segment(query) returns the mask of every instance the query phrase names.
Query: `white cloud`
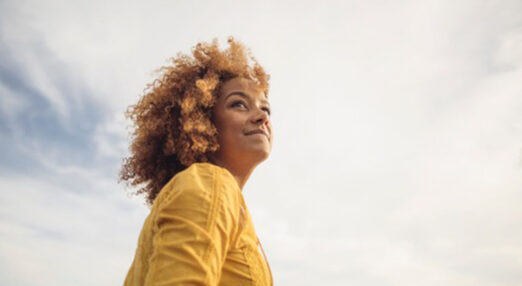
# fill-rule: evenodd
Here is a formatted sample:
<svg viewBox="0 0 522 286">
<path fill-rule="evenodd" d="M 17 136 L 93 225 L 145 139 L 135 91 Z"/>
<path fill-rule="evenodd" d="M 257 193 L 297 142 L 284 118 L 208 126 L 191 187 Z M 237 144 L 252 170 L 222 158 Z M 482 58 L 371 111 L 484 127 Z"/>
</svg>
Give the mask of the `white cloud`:
<svg viewBox="0 0 522 286">
<path fill-rule="evenodd" d="M 123 113 L 116 113 L 111 117 L 109 117 L 107 121 L 97 126 L 94 136 L 94 140 L 97 145 L 97 154 L 101 157 L 110 158 L 114 160 L 120 160 L 122 156 L 126 155 L 129 142 L 128 138 L 129 134 L 129 123 L 125 121 Z"/>
<path fill-rule="evenodd" d="M 125 238 L 137 235 L 141 224 L 137 223 L 144 214 L 143 209 L 136 208 L 138 205 L 137 200 L 129 200 L 114 182 L 92 177 L 87 190 L 82 190 L 85 178 L 76 178 L 77 189 L 67 189 L 40 179 L 23 177 L 11 178 L 0 178 L 0 184 L 4 190 L 14 190 L 9 192 L 2 192 L 0 199 L 2 203 L 0 230 L 2 234 L 2 246 L 0 250 L 6 267 L 2 267 L 2 277 L 11 277 L 5 282 L 14 281 L 23 285 L 34 285 L 34 279 L 38 279 L 38 285 L 63 285 L 68 284 L 83 285 L 120 283 L 123 279 L 128 266 L 120 261 L 122 257 L 130 261 L 133 254 L 128 250 L 133 248 L 135 242 Z"/>
</svg>

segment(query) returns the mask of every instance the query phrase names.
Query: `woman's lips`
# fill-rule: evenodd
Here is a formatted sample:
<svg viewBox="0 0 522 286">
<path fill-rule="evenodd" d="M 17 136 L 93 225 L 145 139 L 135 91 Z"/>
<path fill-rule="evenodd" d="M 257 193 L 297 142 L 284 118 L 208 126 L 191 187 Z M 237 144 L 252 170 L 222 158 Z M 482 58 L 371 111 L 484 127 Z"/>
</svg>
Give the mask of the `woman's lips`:
<svg viewBox="0 0 522 286">
<path fill-rule="evenodd" d="M 263 135 L 268 139 L 269 139 L 268 135 L 262 130 L 254 130 L 246 133 L 247 136 L 254 135 Z"/>
</svg>

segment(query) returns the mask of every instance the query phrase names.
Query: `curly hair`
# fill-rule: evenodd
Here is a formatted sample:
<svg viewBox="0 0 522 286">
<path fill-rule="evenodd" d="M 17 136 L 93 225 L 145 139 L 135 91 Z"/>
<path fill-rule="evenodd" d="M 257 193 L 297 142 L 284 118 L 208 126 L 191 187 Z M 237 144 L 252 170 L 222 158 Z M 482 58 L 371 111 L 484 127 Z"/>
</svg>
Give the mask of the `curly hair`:
<svg viewBox="0 0 522 286">
<path fill-rule="evenodd" d="M 135 194 L 145 194 L 147 203 L 151 205 L 163 186 L 176 174 L 196 162 L 208 162 L 208 155 L 218 150 L 217 130 L 212 120 L 212 109 L 221 86 L 225 81 L 237 77 L 247 78 L 256 82 L 267 94 L 269 77 L 244 45 L 229 36 L 228 41 L 229 46 L 226 50 L 220 51 L 217 38 L 210 43 L 202 42 L 192 48 L 192 56 L 179 53 L 169 60 L 173 63 L 157 70 L 161 75 L 146 87 L 143 95 L 137 104 L 129 106 L 125 114 L 134 124 L 131 134 L 130 156 L 124 159 L 118 182 L 124 181 L 131 186 L 142 186 Z"/>
</svg>

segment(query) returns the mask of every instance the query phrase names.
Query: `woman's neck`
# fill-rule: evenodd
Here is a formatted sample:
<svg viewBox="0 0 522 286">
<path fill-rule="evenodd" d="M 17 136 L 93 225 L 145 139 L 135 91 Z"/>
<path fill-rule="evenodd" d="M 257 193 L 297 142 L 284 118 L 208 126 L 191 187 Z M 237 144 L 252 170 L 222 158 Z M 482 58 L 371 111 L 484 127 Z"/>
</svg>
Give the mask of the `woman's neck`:
<svg viewBox="0 0 522 286">
<path fill-rule="evenodd" d="M 244 186 L 248 180 L 255 167 L 256 166 L 245 166 L 237 164 L 231 164 L 224 161 L 216 160 L 212 160 L 212 164 L 213 163 L 228 170 L 232 175 L 235 179 L 241 191 L 242 191 Z"/>
</svg>

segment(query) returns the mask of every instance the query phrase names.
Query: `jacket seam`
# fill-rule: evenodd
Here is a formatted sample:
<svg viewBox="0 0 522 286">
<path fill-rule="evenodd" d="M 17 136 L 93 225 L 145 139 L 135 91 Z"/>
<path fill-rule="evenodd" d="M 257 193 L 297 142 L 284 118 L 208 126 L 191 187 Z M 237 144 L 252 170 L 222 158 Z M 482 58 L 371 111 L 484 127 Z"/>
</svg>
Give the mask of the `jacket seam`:
<svg viewBox="0 0 522 286">
<path fill-rule="evenodd" d="M 213 236 L 214 229 L 214 225 L 216 220 L 217 202 L 219 198 L 218 193 L 218 189 L 217 191 L 216 184 L 220 176 L 216 176 L 216 170 L 212 170 L 212 187 L 211 191 L 212 195 L 212 202 L 207 220 L 207 224 L 206 228 L 209 233 L 209 237 L 212 238 Z M 207 247 L 204 254 L 203 259 L 208 262 L 208 257 L 210 254 L 210 246 L 216 243 L 211 241 L 211 242 Z"/>
</svg>

